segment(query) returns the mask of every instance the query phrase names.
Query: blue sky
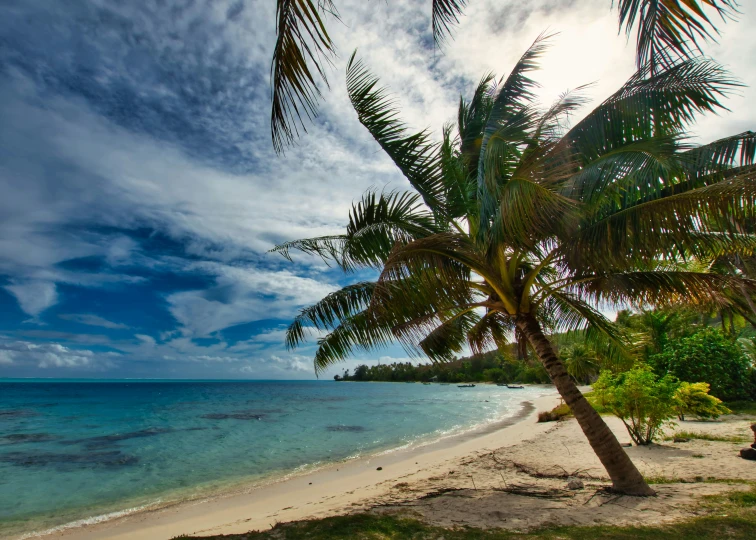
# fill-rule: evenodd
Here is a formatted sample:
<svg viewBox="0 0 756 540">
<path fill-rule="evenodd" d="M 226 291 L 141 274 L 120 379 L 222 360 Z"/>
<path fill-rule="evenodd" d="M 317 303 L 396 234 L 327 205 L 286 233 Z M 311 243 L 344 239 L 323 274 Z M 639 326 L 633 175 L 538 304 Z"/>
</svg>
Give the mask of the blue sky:
<svg viewBox="0 0 756 540">
<path fill-rule="evenodd" d="M 312 378 L 313 344 L 291 352 L 283 346 L 284 329 L 298 310 L 358 276 L 343 276 L 313 258 L 297 257 L 293 263 L 266 252 L 279 241 L 339 232 L 350 206 L 368 187 L 403 188 L 406 183 L 359 124 L 344 93 L 343 68 L 353 47 L 395 95 L 410 125 L 437 130 L 454 116 L 457 97 L 488 71 L 504 73 L 535 37 L 545 29 L 562 32 L 543 63 L 541 95 L 546 103 L 568 88 L 596 80 L 593 99 L 600 101 L 633 73 L 633 47 L 618 33 L 609 0 L 472 0 L 455 38 L 442 53 L 432 50 L 428 0 L 339 1 L 343 22 L 330 25 L 339 50 L 319 119 L 284 157 L 274 155 L 269 134 L 269 62 L 274 40 L 274 2 L 261 0 L 219 1 L 5 0 L 0 31 L 0 377 L 117 377 Z M 748 29 L 756 23 L 753 5 L 744 5 L 740 23 L 724 25 L 721 42 L 706 49 L 750 86 L 727 103 L 734 112 L 704 119 L 695 128 L 698 143 L 756 127 L 754 101 L 756 38 Z M 404 360 L 407 356 L 399 346 L 356 358 L 330 371 L 327 376 L 362 362 Z"/>
</svg>

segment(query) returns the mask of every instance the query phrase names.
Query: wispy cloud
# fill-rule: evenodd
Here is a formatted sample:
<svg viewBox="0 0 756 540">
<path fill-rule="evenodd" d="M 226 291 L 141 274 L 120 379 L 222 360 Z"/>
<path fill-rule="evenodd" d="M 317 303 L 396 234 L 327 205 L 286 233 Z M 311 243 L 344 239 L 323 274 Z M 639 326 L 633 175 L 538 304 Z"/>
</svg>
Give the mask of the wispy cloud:
<svg viewBox="0 0 756 540">
<path fill-rule="evenodd" d="M 5 7 L 0 25 L 0 109 L 0 300 L 13 316 L 0 330 L 40 349 L 0 349 L 3 371 L 33 375 L 49 352 L 44 373 L 85 371 L 98 365 L 112 373 L 173 376 L 311 376 L 312 343 L 294 353 L 284 350 L 282 329 L 301 306 L 313 303 L 345 281 L 314 258 L 297 256 L 293 265 L 266 251 L 281 241 L 341 231 L 350 205 L 368 187 L 404 188 L 406 182 L 358 122 L 345 93 L 343 70 L 353 48 L 394 95 L 409 125 L 439 131 L 443 123 L 454 119 L 459 93 L 468 93 L 485 72 L 505 73 L 537 35 L 547 29 L 561 32 L 542 64 L 539 94 L 547 104 L 566 89 L 597 80 L 592 96 L 599 102 L 633 72 L 633 51 L 617 33 L 616 17 L 605 0 L 472 0 L 452 42 L 442 51 L 434 50 L 430 36 L 429 1 L 393 0 L 389 3 L 339 0 L 343 22 L 328 27 L 339 49 L 319 118 L 304 137 L 282 157 L 274 155 L 269 136 L 269 63 L 274 41 L 274 2 L 196 1 L 130 3 L 111 0 L 62 4 L 31 0 Z M 749 30 L 756 22 L 756 9 L 746 4 L 741 23 L 724 25 L 720 44 L 706 49 L 752 85 L 756 84 L 756 36 Z M 701 142 L 756 126 L 752 87 L 728 102 L 734 112 L 706 118 L 696 126 Z M 399 347 L 358 360 L 405 356 Z M 48 326 L 32 330 L 21 322 L 30 318 Z M 130 328 L 140 334 L 123 338 Z"/>
<path fill-rule="evenodd" d="M 128 329 L 130 326 L 120 323 L 116 323 L 94 314 L 61 314 L 57 316 L 62 319 L 90 326 L 96 326 L 111 329 Z"/>
<path fill-rule="evenodd" d="M 6 286 L 5 289 L 15 296 L 22 310 L 29 315 L 35 317 L 52 305 L 56 304 L 58 296 L 55 283 L 43 281 L 14 280 L 11 284 Z"/>
</svg>

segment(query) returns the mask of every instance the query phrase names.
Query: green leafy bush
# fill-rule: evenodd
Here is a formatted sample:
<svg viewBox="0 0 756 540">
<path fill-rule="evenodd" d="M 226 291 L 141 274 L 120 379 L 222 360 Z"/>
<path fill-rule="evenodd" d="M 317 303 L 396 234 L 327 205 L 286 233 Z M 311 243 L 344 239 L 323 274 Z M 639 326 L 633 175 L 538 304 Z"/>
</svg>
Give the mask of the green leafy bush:
<svg viewBox="0 0 756 540">
<path fill-rule="evenodd" d="M 499 368 L 491 368 L 483 370 L 483 379 L 486 381 L 490 381 L 498 383 L 506 381 L 507 375 L 503 369 Z"/>
<path fill-rule="evenodd" d="M 710 384 L 711 394 L 725 401 L 749 399 L 751 390 L 750 373 L 752 369 L 750 362 L 737 342 L 716 329 L 706 328 L 690 336 L 670 341 L 662 352 L 649 357 L 649 363 L 658 375 L 670 374 L 684 382 L 706 382 Z"/>
<path fill-rule="evenodd" d="M 543 411 L 538 414 L 538 421 L 539 423 L 556 421 L 560 421 L 572 414 L 572 412 L 569 407 L 569 406 L 563 403 L 557 406 L 550 411 Z"/>
<path fill-rule="evenodd" d="M 722 404 L 721 400 L 709 394 L 709 383 L 695 383 L 681 382 L 675 394 L 675 410 L 679 420 L 685 420 L 685 416 L 695 416 L 702 419 L 716 418 L 721 415 L 732 412 Z"/>
<path fill-rule="evenodd" d="M 622 420 L 634 442 L 639 445 L 648 445 L 661 434 L 662 426 L 675 416 L 676 401 L 675 396 L 680 384 L 671 376 L 658 377 L 649 366 L 640 365 L 627 372 L 616 374 L 604 370 L 594 385 L 595 400 L 602 403 L 610 411 Z"/>
<path fill-rule="evenodd" d="M 528 384 L 547 384 L 551 382 L 547 372 L 540 364 L 535 366 L 526 366 L 520 373 L 518 379 L 522 382 Z"/>
</svg>

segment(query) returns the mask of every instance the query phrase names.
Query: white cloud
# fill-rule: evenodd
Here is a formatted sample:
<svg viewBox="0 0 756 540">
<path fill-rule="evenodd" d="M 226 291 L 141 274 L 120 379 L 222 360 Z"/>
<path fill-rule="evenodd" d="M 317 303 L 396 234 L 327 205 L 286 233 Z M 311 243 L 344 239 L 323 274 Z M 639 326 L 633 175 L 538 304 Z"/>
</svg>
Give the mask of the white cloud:
<svg viewBox="0 0 756 540">
<path fill-rule="evenodd" d="M 4 287 L 15 296 L 22 310 L 31 316 L 35 317 L 56 303 L 58 298 L 56 287 L 54 283 L 42 281 L 18 281 Z"/>
<path fill-rule="evenodd" d="M 57 316 L 62 319 L 86 325 L 106 328 L 111 329 L 125 329 L 130 328 L 126 325 L 121 323 L 116 323 L 94 314 L 61 314 Z"/>
<path fill-rule="evenodd" d="M 135 337 L 145 346 L 149 348 L 151 348 L 155 346 L 156 342 L 154 338 L 148 335 L 140 334 L 135 334 Z"/>
<path fill-rule="evenodd" d="M 290 317 L 298 306 L 312 304 L 337 288 L 333 285 L 298 276 L 288 271 L 271 271 L 248 267 L 234 266 L 208 262 L 195 264 L 191 267 L 215 276 L 216 285 L 204 290 L 185 291 L 169 295 L 167 299 L 173 316 L 178 320 L 187 335 L 201 337 L 234 325 L 260 320 Z"/>
<path fill-rule="evenodd" d="M 50 348 L 54 350 L 40 353 L 40 357 L 38 366 L 41 368 L 60 367 L 70 368 L 91 367 L 94 361 L 94 354 L 90 351 L 73 351 L 59 344 L 53 344 Z"/>
<path fill-rule="evenodd" d="M 312 360 L 304 356 L 296 355 L 280 356 L 272 355 L 271 360 L 282 365 L 285 369 L 290 371 L 311 372 L 313 369 Z"/>
<path fill-rule="evenodd" d="M 8 365 L 13 363 L 14 354 L 12 351 L 6 350 L 0 350 L 0 365 Z"/>
<path fill-rule="evenodd" d="M 19 340 L 15 341 L 4 338 L 0 340 L 0 364 L 10 364 L 32 366 L 43 369 L 60 368 L 90 370 L 100 370 L 112 368 L 116 365 L 112 362 L 113 355 L 107 353 L 99 354 L 87 349 L 73 349 L 58 343 L 35 343 Z"/>
</svg>

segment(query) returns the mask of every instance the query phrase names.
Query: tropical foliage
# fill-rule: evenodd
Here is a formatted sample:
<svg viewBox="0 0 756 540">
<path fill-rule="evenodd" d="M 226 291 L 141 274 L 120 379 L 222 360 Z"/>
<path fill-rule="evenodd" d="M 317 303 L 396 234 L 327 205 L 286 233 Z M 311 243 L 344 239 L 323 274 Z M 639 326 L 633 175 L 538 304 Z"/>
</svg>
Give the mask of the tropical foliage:
<svg viewBox="0 0 756 540">
<path fill-rule="evenodd" d="M 340 19 L 334 0 L 277 0 L 276 23 L 277 38 L 271 65 L 271 92 L 272 96 L 271 133 L 275 149 L 279 153 L 299 136 L 299 129 L 306 130 L 306 122 L 316 116 L 321 95 L 318 82 L 328 85 L 326 71 L 336 51 L 334 43 L 325 25 L 328 18 Z M 711 39 L 717 30 L 707 11 L 716 13 L 723 21 L 737 14 L 738 2 L 732 0 L 612 0 L 612 6 L 617 5 L 620 29 L 624 28 L 629 36 L 637 27 L 637 67 L 647 66 L 652 74 L 672 66 L 680 60 L 690 58 L 698 49 L 699 40 Z M 442 45 L 461 16 L 468 0 L 430 0 L 431 25 L 435 45 Z"/>
<path fill-rule="evenodd" d="M 721 400 L 709 394 L 709 383 L 695 383 L 681 382 L 679 385 L 674 396 L 675 403 L 674 405 L 675 413 L 680 421 L 684 421 L 686 416 L 694 416 L 701 419 L 713 419 L 725 414 L 732 412 L 722 404 Z"/>
<path fill-rule="evenodd" d="M 580 393 L 545 334 L 581 329 L 590 342 L 619 358 L 630 355 L 625 337 L 596 307 L 621 304 L 637 306 L 683 304 L 705 311 L 746 309 L 756 284 L 739 274 L 713 272 L 711 262 L 727 254 L 752 254 L 755 238 L 741 232 L 741 225 L 753 218 L 756 194 L 755 137 L 751 131 L 698 147 L 688 144 L 684 129 L 700 113 L 721 109 L 719 99 L 738 85 L 719 65 L 705 58 L 681 59 L 659 74 L 643 66 L 625 85 L 573 126 L 569 116 L 585 103 L 584 87 L 565 94 L 548 108 L 540 108 L 534 99 L 535 81 L 530 78 L 549 36 L 541 36 L 505 78 L 483 77 L 470 101 L 461 98 L 457 126 L 445 126 L 441 142 L 432 143 L 428 130 L 413 134 L 402 124 L 387 92 L 353 55 L 347 67 L 347 89 L 359 119 L 403 174 L 415 192 L 368 193 L 353 207 L 345 234 L 291 242 L 277 248 L 285 257 L 294 249 L 318 255 L 348 271 L 367 266 L 380 270 L 378 281 L 350 285 L 300 313 L 288 331 L 287 344 L 293 347 L 304 341 L 309 327 L 324 332 L 314 359 L 317 370 L 349 357 L 357 349 L 372 351 L 396 339 L 409 351 L 443 363 L 468 346 L 475 353 L 501 346 L 511 339 L 532 347 L 604 463 L 618 490 L 648 494 L 646 485 L 605 424 Z"/>
<path fill-rule="evenodd" d="M 752 393 L 750 372 L 753 370 L 753 366 L 736 340 L 714 328 L 704 328 L 690 336 L 669 342 L 662 353 L 652 355 L 649 359 L 649 364 L 660 374 L 670 374 L 683 381 L 690 382 L 705 382 L 710 384 L 712 394 L 718 398 L 728 401 L 749 399 Z"/>
<path fill-rule="evenodd" d="M 569 374 L 578 382 L 584 384 L 589 384 L 599 372 L 600 368 L 598 359 L 596 354 L 592 347 L 584 343 L 575 343 L 565 351 L 561 356 L 563 359 Z"/>
<path fill-rule="evenodd" d="M 409 362 L 397 362 L 389 364 L 359 365 L 351 372 L 347 371 L 334 377 L 336 380 L 402 382 L 412 381 L 421 382 L 435 381 L 441 383 L 473 382 L 516 383 L 544 384 L 550 382 L 548 375 L 540 364 L 525 360 L 518 360 L 501 351 L 493 351 L 449 362 L 416 365 Z"/>
<path fill-rule="evenodd" d="M 621 419 L 634 442 L 639 445 L 649 445 L 661 435 L 664 424 L 676 415 L 678 403 L 676 396 L 680 385 L 672 376 L 657 377 L 649 367 L 641 365 L 631 370 L 619 374 L 603 371 L 593 386 L 596 400 L 606 409 Z"/>
</svg>

